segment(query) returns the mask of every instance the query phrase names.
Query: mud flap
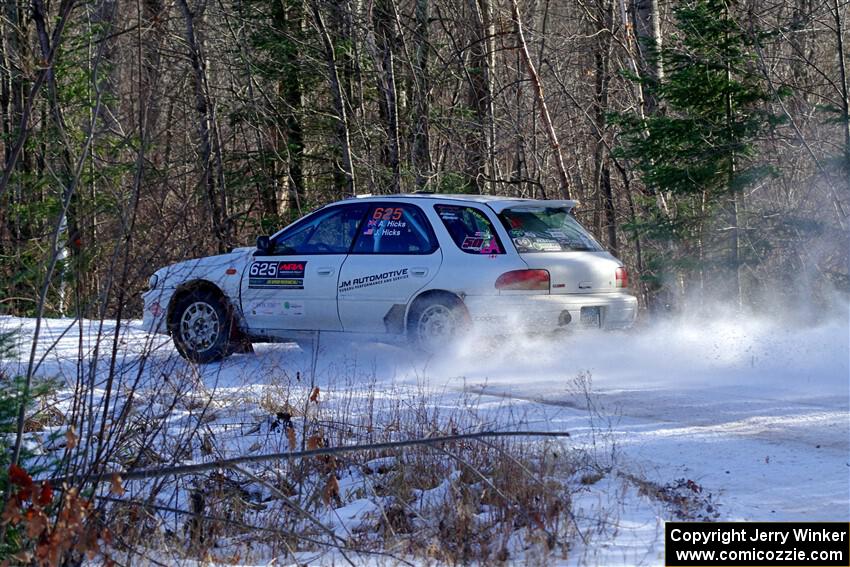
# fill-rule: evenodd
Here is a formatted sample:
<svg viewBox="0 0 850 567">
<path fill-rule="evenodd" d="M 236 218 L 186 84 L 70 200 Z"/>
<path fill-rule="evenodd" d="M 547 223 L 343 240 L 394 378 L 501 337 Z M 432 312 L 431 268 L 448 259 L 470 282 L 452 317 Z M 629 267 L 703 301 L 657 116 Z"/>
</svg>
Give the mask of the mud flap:
<svg viewBox="0 0 850 567">
<path fill-rule="evenodd" d="M 239 354 L 254 353 L 253 345 L 250 339 L 241 331 L 233 318 L 231 318 L 230 333 L 228 348 L 228 354 Z"/>
<path fill-rule="evenodd" d="M 402 304 L 394 304 L 384 317 L 383 321 L 388 334 L 401 334 L 404 332 L 405 312 L 406 305 Z"/>
</svg>

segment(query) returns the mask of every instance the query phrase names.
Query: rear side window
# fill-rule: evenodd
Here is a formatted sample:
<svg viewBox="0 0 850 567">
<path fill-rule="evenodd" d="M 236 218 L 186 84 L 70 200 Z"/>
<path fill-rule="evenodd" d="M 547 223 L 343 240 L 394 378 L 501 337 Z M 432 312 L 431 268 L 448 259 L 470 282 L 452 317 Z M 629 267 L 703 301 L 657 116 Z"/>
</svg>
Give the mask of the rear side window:
<svg viewBox="0 0 850 567">
<path fill-rule="evenodd" d="M 429 254 L 437 249 L 437 243 L 431 227 L 423 212 L 416 206 L 409 204 L 395 204 L 388 205 L 384 204 L 371 206 L 365 220 L 360 227 L 352 253 L 357 254 Z"/>
<path fill-rule="evenodd" d="M 437 204 L 435 209 L 456 245 L 465 253 L 474 254 L 503 254 L 504 250 L 492 224 L 484 212 L 472 207 Z"/>
<path fill-rule="evenodd" d="M 575 219 L 568 208 L 558 207 L 517 207 L 504 210 L 499 216 L 520 253 L 531 252 L 592 251 L 602 251 L 602 247 Z"/>
</svg>

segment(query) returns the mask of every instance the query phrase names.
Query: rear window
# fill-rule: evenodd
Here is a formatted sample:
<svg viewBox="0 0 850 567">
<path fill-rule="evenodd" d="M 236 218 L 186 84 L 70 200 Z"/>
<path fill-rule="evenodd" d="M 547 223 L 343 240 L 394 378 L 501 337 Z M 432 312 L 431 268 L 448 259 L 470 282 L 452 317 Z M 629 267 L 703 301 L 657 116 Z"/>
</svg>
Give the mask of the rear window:
<svg viewBox="0 0 850 567">
<path fill-rule="evenodd" d="M 521 207 L 515 207 L 503 211 L 499 216 L 519 253 L 528 252 L 594 251 L 604 250 L 601 246 L 578 222 L 570 213 L 569 208 Z"/>
<path fill-rule="evenodd" d="M 435 209 L 454 242 L 463 252 L 471 254 L 503 254 L 504 250 L 491 222 L 485 214 L 476 208 L 452 205 L 435 205 Z"/>
</svg>

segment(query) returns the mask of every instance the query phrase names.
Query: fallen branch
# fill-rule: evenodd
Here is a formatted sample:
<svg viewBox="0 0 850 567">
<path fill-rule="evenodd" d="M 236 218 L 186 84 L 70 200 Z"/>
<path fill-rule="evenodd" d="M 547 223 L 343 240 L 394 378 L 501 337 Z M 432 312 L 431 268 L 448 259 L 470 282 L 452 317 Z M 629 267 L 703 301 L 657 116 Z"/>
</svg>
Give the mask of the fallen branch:
<svg viewBox="0 0 850 567">
<path fill-rule="evenodd" d="M 356 445 L 320 448 L 311 450 L 255 455 L 247 455 L 238 457 L 188 465 L 181 465 L 152 469 L 146 469 L 127 472 L 117 471 L 102 472 L 93 479 L 92 483 L 111 482 L 115 474 L 124 481 L 156 478 L 172 475 L 181 475 L 198 473 L 223 468 L 232 468 L 238 464 L 264 462 L 297 458 L 301 458 L 375 450 L 393 449 L 416 446 L 433 445 L 456 441 L 494 437 L 570 437 L 569 432 L 535 431 L 485 431 L 479 432 L 408 440 Z M 36 480 L 37 483 L 48 482 L 55 486 L 59 486 L 63 483 L 72 483 L 84 479 L 87 475 L 79 474 Z"/>
</svg>

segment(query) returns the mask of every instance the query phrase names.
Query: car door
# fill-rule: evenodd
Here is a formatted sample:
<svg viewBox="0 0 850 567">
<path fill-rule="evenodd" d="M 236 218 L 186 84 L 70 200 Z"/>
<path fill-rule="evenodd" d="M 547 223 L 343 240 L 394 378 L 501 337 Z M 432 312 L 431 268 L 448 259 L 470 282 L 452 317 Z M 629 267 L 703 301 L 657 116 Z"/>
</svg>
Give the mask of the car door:
<svg viewBox="0 0 850 567">
<path fill-rule="evenodd" d="M 343 264 L 338 287 L 338 303 L 340 317 L 344 331 L 379 333 L 402 332 L 406 307 L 409 301 L 436 276 L 442 261 L 442 255 L 432 228 L 426 216 L 418 206 L 409 203 L 382 202 L 371 204 L 363 224 L 359 229 L 351 252 Z"/>
<path fill-rule="evenodd" d="M 272 239 L 268 252 L 256 254 L 243 275 L 241 285 L 241 293 L 243 312 L 250 329 L 259 331 L 270 330 L 325 330 L 340 331 L 342 327 L 337 309 L 337 284 L 340 271 L 360 223 L 368 207 L 367 203 L 352 203 L 324 208 L 300 221 Z"/>
</svg>

